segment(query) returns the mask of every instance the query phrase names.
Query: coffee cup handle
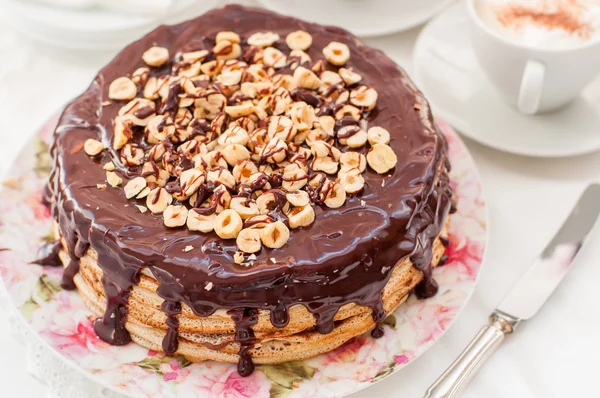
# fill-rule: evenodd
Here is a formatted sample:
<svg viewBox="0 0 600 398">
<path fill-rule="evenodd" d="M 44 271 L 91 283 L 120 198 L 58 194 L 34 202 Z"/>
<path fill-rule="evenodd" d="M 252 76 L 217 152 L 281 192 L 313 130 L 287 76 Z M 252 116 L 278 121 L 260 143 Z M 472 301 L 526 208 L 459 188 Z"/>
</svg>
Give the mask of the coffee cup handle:
<svg viewBox="0 0 600 398">
<path fill-rule="evenodd" d="M 529 60 L 526 64 L 521 82 L 520 90 L 518 100 L 518 108 L 521 113 L 528 114 L 534 114 L 538 112 L 540 104 L 543 88 L 546 67 L 543 63 L 533 60 Z"/>
</svg>

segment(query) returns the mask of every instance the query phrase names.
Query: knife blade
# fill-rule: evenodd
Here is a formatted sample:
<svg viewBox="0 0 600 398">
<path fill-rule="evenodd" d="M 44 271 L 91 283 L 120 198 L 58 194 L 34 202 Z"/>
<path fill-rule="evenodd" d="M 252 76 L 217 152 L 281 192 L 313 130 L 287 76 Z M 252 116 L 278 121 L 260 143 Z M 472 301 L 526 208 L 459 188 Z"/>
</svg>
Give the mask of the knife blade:
<svg viewBox="0 0 600 398">
<path fill-rule="evenodd" d="M 490 323 L 484 327 L 457 359 L 432 385 L 426 392 L 425 398 L 455 398 L 460 396 L 476 372 L 500 345 L 506 336 L 512 333 L 520 322 L 527 320 L 537 313 L 572 267 L 577 255 L 596 223 L 600 212 L 600 184 L 590 184 L 583 193 L 572 211 L 553 238 L 533 264 L 504 298 L 490 317 Z"/>
<path fill-rule="evenodd" d="M 526 320 L 532 317 L 539 310 L 568 272 L 573 264 L 577 254 L 594 226 L 600 212 L 600 184 L 593 184 L 587 187 L 565 222 L 534 263 L 509 292 L 498 306 L 497 310 L 519 320 Z"/>
</svg>

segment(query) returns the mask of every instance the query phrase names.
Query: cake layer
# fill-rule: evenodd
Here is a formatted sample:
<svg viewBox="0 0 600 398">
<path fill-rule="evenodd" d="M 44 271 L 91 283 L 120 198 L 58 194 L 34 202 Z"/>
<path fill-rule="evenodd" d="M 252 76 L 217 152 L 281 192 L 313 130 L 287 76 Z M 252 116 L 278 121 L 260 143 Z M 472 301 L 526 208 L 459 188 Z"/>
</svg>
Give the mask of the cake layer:
<svg viewBox="0 0 600 398">
<path fill-rule="evenodd" d="M 371 330 L 375 327 L 370 308 L 349 304 L 336 313 L 334 330 L 329 334 L 324 335 L 315 330 L 315 319 L 301 304 L 290 309 L 290 324 L 282 329 L 271 326 L 269 311 L 260 311 L 258 323 L 253 327 L 256 341 L 250 352 L 255 363 L 262 364 L 274 364 L 303 359 L 337 348 L 348 340 Z M 235 324 L 225 310 L 220 310 L 208 317 L 198 317 L 185 304 L 179 319 L 179 345 L 177 353 L 194 362 L 213 360 L 236 363 L 239 359 L 239 343 L 235 341 Z M 165 314 L 161 310 L 162 299 L 155 293 L 159 283 L 150 274 L 146 274 L 132 291 L 128 300 L 128 313 L 126 327 L 135 342 L 151 350 L 162 351 L 162 344 L 167 330 Z M 97 316 L 102 316 L 106 307 L 106 298 L 100 281 L 102 272 L 97 263 L 94 251 L 90 249 L 81 260 L 81 268 L 74 281 L 88 308 Z M 412 266 L 409 259 L 396 266 L 382 296 L 386 314 L 390 314 L 408 298 L 410 292 L 422 279 L 422 274 Z M 434 243 L 434 265 L 438 264 L 445 250 L 441 238 Z M 66 265 L 70 260 L 67 252 L 63 249 L 59 255 Z"/>
</svg>

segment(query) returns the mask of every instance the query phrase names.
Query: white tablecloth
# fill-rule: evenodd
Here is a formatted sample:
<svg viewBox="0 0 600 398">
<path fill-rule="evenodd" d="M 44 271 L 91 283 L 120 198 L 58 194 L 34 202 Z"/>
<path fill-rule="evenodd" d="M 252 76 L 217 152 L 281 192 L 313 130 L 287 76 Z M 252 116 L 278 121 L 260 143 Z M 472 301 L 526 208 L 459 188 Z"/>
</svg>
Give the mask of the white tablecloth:
<svg viewBox="0 0 600 398">
<path fill-rule="evenodd" d="M 359 397 L 420 398 L 426 388 L 463 349 L 486 321 L 488 315 L 514 281 L 521 275 L 557 229 L 587 182 L 597 180 L 600 174 L 600 154 L 557 160 L 533 159 L 509 155 L 466 141 L 481 172 L 489 208 L 489 241 L 484 265 L 475 294 L 450 331 L 429 351 L 405 369 L 355 396 Z M 600 252 L 600 234 L 595 233 L 592 244 L 585 249 L 576 267 L 540 313 L 511 336 L 473 381 L 465 396 L 469 398 L 599 396 L 595 389 L 598 366 L 600 317 L 597 304 L 600 300 L 600 266 L 593 260 Z M 101 65 L 111 58 L 111 54 L 75 54 L 36 44 L 0 25 L 0 175 L 9 167 L 23 145 L 42 123 L 65 103 L 85 88 Z M 45 388 L 27 373 L 22 347 L 14 342 L 0 321 L 0 396 L 10 398 L 45 397 Z M 371 45 L 383 49 L 411 73 L 411 51 L 419 29 L 411 31 L 383 38 L 365 40 Z"/>
</svg>

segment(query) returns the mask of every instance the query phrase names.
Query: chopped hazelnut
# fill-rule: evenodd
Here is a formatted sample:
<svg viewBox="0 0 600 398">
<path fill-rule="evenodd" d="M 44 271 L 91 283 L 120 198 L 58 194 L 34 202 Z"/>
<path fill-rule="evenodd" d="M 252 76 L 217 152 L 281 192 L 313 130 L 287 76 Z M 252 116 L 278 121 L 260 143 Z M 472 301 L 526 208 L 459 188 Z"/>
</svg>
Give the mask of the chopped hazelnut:
<svg viewBox="0 0 600 398">
<path fill-rule="evenodd" d="M 279 35 L 275 33 L 271 32 L 258 32 L 260 33 L 255 33 L 248 37 L 247 42 L 250 45 L 260 47 L 267 47 L 272 45 L 279 39 Z"/>
<path fill-rule="evenodd" d="M 353 89 L 350 94 L 350 101 L 353 105 L 364 108 L 366 110 L 372 110 L 375 106 L 377 102 L 378 97 L 378 93 L 372 88 L 364 86 L 360 86 Z"/>
<path fill-rule="evenodd" d="M 265 246 L 269 248 L 280 248 L 284 246 L 288 241 L 290 236 L 290 232 L 286 225 L 282 221 L 278 221 L 267 225 L 260 232 L 260 239 Z"/>
<path fill-rule="evenodd" d="M 197 231 L 205 233 L 211 232 L 213 231 L 217 214 L 214 213 L 209 215 L 204 215 L 198 213 L 193 209 L 188 212 L 187 224 L 187 228 L 191 231 Z"/>
<path fill-rule="evenodd" d="M 294 32 L 289 33 L 286 38 L 286 43 L 291 50 L 305 50 L 309 48 L 312 44 L 312 36 L 306 31 L 299 30 Z"/>
<path fill-rule="evenodd" d="M 362 76 L 348 69 L 344 68 L 340 68 L 339 71 L 339 75 L 344 82 L 347 86 L 351 86 L 357 83 L 362 80 Z"/>
<path fill-rule="evenodd" d="M 369 166 L 379 174 L 383 174 L 395 167 L 397 161 L 397 157 L 393 150 L 387 145 L 378 143 L 373 145 L 369 151 L 366 156 Z"/>
<path fill-rule="evenodd" d="M 134 82 L 130 78 L 124 77 L 120 77 L 112 81 L 110 85 L 108 94 L 109 98 L 116 100 L 131 100 L 135 97 L 137 92 L 137 88 Z"/>
<path fill-rule="evenodd" d="M 312 224 L 314 222 L 315 216 L 314 209 L 309 205 L 302 207 L 296 207 L 292 209 L 288 215 L 289 222 L 290 228 L 298 228 Z"/>
<path fill-rule="evenodd" d="M 133 197 L 138 195 L 145 187 L 146 189 L 147 184 L 146 180 L 142 177 L 136 177 L 128 182 L 124 187 L 124 191 L 127 199 L 133 198 Z"/>
<path fill-rule="evenodd" d="M 328 62 L 334 65 L 339 66 L 345 65 L 348 61 L 350 57 L 350 49 L 346 44 L 338 42 L 332 41 L 323 49 L 323 53 Z"/>
<path fill-rule="evenodd" d="M 364 178 L 361 173 L 359 169 L 355 168 L 350 169 L 346 169 L 338 175 L 340 185 L 346 192 L 352 194 L 360 192 L 364 186 Z"/>
<path fill-rule="evenodd" d="M 148 208 L 152 213 L 156 214 L 164 212 L 167 207 L 172 203 L 173 199 L 171 195 L 165 189 L 161 187 L 157 187 L 150 192 L 146 198 L 146 204 Z"/>
<path fill-rule="evenodd" d="M 230 31 L 222 31 L 217 33 L 215 41 L 218 43 L 222 41 L 227 41 L 231 43 L 240 43 L 240 37 L 237 33 Z"/>
<path fill-rule="evenodd" d="M 241 229 L 236 239 L 236 244 L 239 250 L 245 253 L 255 253 L 261 250 L 262 246 L 261 241 L 261 231 L 251 228 Z"/>
<path fill-rule="evenodd" d="M 242 219 L 236 211 L 229 209 L 222 211 L 215 219 L 214 229 L 218 236 L 223 239 L 231 239 L 236 238 L 242 229 L 243 224 Z"/>
<path fill-rule="evenodd" d="M 332 208 L 339 208 L 345 203 L 346 199 L 346 192 L 340 183 L 336 182 L 337 183 L 333 183 L 328 191 L 326 198 L 324 202 L 327 207 Z"/>
<path fill-rule="evenodd" d="M 93 139 L 87 139 L 84 143 L 84 150 L 87 155 L 92 156 L 96 156 L 100 154 L 104 149 L 104 145 L 100 141 Z"/>
<path fill-rule="evenodd" d="M 122 184 L 123 180 L 113 171 L 107 171 L 106 173 L 106 177 L 108 184 L 115 188 Z"/>
<path fill-rule="evenodd" d="M 370 127 L 367 133 L 367 137 L 370 145 L 374 145 L 378 143 L 383 144 L 389 144 L 390 140 L 390 133 L 385 129 L 381 127 Z"/>
<path fill-rule="evenodd" d="M 147 65 L 157 67 L 161 66 L 167 62 L 169 58 L 169 50 L 163 47 L 154 46 L 145 51 L 142 56 L 143 60 Z"/>
<path fill-rule="evenodd" d="M 185 225 L 188 215 L 188 211 L 186 207 L 181 205 L 168 205 L 163 213 L 163 219 L 165 226 L 172 228 L 179 227 Z"/>
</svg>

